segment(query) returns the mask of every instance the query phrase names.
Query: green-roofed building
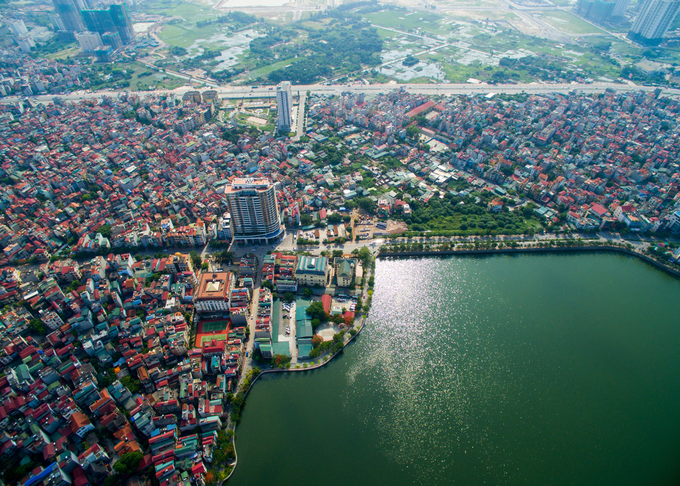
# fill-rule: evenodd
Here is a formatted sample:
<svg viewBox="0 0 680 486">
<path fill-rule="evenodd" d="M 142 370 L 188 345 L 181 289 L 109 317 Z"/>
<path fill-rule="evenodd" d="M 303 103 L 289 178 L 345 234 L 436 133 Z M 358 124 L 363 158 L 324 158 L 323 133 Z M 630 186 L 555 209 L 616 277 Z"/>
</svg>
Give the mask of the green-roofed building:
<svg viewBox="0 0 680 486">
<path fill-rule="evenodd" d="M 340 287 L 350 287 L 352 283 L 354 277 L 355 269 L 357 265 L 357 259 L 334 258 L 335 271 L 337 280 L 337 285 Z"/>
<path fill-rule="evenodd" d="M 307 338 L 311 339 L 313 336 L 313 330 L 312 325 L 310 319 L 306 319 L 302 320 L 296 320 L 296 337 L 299 343 L 301 339 Z"/>
<path fill-rule="evenodd" d="M 274 355 L 291 356 L 289 344 L 286 340 L 285 342 L 281 342 L 275 343 L 272 344 L 272 354 Z"/>
<path fill-rule="evenodd" d="M 268 359 L 272 358 L 272 345 L 268 343 L 261 343 L 260 342 L 259 347 L 261 353 L 264 358 Z"/>
<path fill-rule="evenodd" d="M 322 287 L 326 286 L 330 269 L 329 267 L 327 258 L 323 257 L 307 256 L 301 256 L 299 259 L 295 274 L 296 280 L 302 285 L 309 286 L 313 286 L 317 285 Z"/>
<path fill-rule="evenodd" d="M 298 359 L 308 359 L 310 358 L 310 354 L 313 348 L 312 344 L 298 344 Z"/>
</svg>

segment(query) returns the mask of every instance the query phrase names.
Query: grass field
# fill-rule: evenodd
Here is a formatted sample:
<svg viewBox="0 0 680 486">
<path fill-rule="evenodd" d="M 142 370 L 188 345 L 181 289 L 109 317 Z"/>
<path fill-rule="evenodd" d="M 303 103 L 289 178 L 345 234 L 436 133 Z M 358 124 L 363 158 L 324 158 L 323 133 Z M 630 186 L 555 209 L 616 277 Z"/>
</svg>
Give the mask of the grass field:
<svg viewBox="0 0 680 486">
<path fill-rule="evenodd" d="M 600 34 L 605 32 L 602 30 L 584 21 L 568 12 L 562 11 L 549 11 L 551 12 L 546 12 L 541 15 L 542 20 L 543 20 L 559 30 L 566 33 L 575 34 Z"/>
<path fill-rule="evenodd" d="M 181 17 L 190 22 L 215 18 L 218 16 L 218 12 L 206 6 L 190 3 L 181 2 L 176 0 L 157 0 L 144 3 L 144 11 L 149 13 L 162 14 L 170 17 L 175 16 Z"/>
<path fill-rule="evenodd" d="M 159 36 L 163 41 L 173 46 L 188 48 L 193 45 L 196 40 L 201 39 L 208 39 L 208 38 L 224 29 L 224 27 L 215 24 L 200 28 L 191 25 L 181 24 L 166 25 Z"/>
<path fill-rule="evenodd" d="M 54 60 L 59 60 L 64 59 L 70 56 L 75 56 L 80 50 L 78 46 L 74 46 L 45 56 L 47 59 Z"/>
<path fill-rule="evenodd" d="M 441 19 L 440 16 L 425 12 L 385 11 L 363 15 L 367 20 L 378 25 L 391 28 L 407 30 L 420 29 L 435 33 L 438 29 L 438 23 Z"/>
<path fill-rule="evenodd" d="M 291 58 L 286 60 L 285 60 L 266 66 L 250 71 L 248 75 L 250 78 L 254 79 L 265 76 L 277 69 L 282 68 L 291 64 L 297 59 Z"/>
</svg>

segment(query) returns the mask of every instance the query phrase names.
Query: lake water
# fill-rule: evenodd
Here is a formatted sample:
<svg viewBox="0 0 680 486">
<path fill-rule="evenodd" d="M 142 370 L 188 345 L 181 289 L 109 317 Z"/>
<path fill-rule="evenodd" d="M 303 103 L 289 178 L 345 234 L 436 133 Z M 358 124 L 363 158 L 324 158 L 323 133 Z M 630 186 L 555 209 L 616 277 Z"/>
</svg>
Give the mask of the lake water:
<svg viewBox="0 0 680 486">
<path fill-rule="evenodd" d="M 628 256 L 592 253 L 378 261 L 375 292 L 368 326 L 344 354 L 321 370 L 262 378 L 249 395 L 237 433 L 238 466 L 229 485 L 275 484 L 281 486 L 320 481 L 326 485 L 637 485 L 673 485 L 680 481 L 680 281 Z"/>
</svg>

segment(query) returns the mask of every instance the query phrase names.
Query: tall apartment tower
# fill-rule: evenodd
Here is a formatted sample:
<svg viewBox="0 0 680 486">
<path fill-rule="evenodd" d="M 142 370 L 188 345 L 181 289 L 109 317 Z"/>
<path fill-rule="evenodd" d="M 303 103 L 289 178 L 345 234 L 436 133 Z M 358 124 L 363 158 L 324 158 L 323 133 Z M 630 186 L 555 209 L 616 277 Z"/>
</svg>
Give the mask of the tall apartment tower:
<svg viewBox="0 0 680 486">
<path fill-rule="evenodd" d="M 85 30 L 85 27 L 82 20 L 77 6 L 74 0 L 52 0 L 56 12 L 59 16 L 66 30 L 69 31 L 81 32 Z"/>
<path fill-rule="evenodd" d="M 599 0 L 578 0 L 575 9 L 576 13 L 584 17 L 593 22 L 601 23 L 609 19 L 612 15 L 612 13 L 615 8 L 615 3 L 611 1 Z"/>
<path fill-rule="evenodd" d="M 96 32 L 102 35 L 106 33 L 118 33 L 120 40 L 123 44 L 129 44 L 134 37 L 134 32 L 127 9 L 126 4 L 111 4 L 108 10 L 82 10 L 81 12 L 84 23 L 89 31 Z"/>
<path fill-rule="evenodd" d="M 624 16 L 630 3 L 630 0 L 617 0 L 616 4 L 612 13 L 612 17 L 615 18 L 619 18 Z"/>
<path fill-rule="evenodd" d="M 276 96 L 277 102 L 277 122 L 276 127 L 278 131 L 289 133 L 292 124 L 291 119 L 292 102 L 291 83 L 284 80 L 277 88 Z"/>
<path fill-rule="evenodd" d="M 235 178 L 225 192 L 232 223 L 232 231 L 235 242 L 250 244 L 260 244 L 273 243 L 283 234 L 284 228 L 281 223 L 274 185 L 268 179 L 240 178 Z"/>
<path fill-rule="evenodd" d="M 661 43 L 664 35 L 674 20 L 680 9 L 680 0 L 646 0 L 641 9 L 631 29 L 628 34 L 629 38 L 642 44 L 649 45 L 657 45 Z"/>
</svg>

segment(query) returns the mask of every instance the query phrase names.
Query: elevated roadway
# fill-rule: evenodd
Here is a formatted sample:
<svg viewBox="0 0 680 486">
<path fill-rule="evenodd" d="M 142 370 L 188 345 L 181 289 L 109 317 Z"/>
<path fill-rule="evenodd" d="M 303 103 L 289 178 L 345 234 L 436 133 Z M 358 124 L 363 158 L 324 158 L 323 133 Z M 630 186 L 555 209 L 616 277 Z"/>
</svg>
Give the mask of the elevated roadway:
<svg viewBox="0 0 680 486">
<path fill-rule="evenodd" d="M 565 93 L 575 90 L 587 94 L 602 93 L 611 88 L 617 92 L 652 91 L 658 88 L 628 84 L 606 83 L 578 84 L 544 84 L 538 83 L 489 85 L 484 84 L 364 84 L 301 85 L 293 86 L 293 91 L 322 95 L 338 95 L 344 92 L 372 94 L 385 93 L 398 88 L 413 94 L 434 95 L 485 95 L 491 93 L 519 94 L 523 93 L 532 94 Z M 199 90 L 215 89 L 221 98 L 234 99 L 275 98 L 277 88 L 270 86 L 246 87 L 242 86 L 222 86 L 214 88 L 205 88 Z M 44 103 L 51 102 L 56 98 L 66 101 L 81 101 L 91 99 L 99 99 L 105 96 L 116 97 L 120 91 L 104 91 L 94 92 L 79 91 L 66 95 L 43 95 L 28 97 L 31 101 Z M 142 97 L 149 94 L 173 94 L 180 97 L 186 92 L 197 88 L 184 86 L 173 90 L 164 90 L 128 92 Z M 659 88 L 663 95 L 676 98 L 680 95 L 680 89 L 668 88 Z M 0 103 L 15 103 L 26 97 L 9 96 L 0 98 Z"/>
</svg>

